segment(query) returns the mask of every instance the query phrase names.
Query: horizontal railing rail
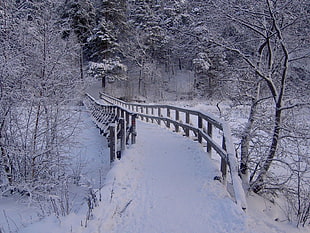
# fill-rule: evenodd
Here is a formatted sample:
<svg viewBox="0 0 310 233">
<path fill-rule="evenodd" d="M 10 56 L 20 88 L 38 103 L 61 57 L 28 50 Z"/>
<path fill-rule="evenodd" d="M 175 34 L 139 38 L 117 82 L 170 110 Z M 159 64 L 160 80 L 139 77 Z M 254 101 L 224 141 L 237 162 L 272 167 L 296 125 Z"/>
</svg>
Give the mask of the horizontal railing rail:
<svg viewBox="0 0 310 233">
<path fill-rule="evenodd" d="M 113 104 L 127 110 L 135 113 L 141 120 L 162 125 L 186 136 L 191 138 L 206 147 L 206 151 L 211 154 L 213 149 L 220 157 L 220 169 L 222 176 L 222 181 L 224 185 L 227 185 L 227 173 L 229 172 L 234 191 L 234 196 L 237 203 L 242 209 L 246 210 L 246 205 L 245 194 L 243 189 L 241 180 L 238 174 L 238 164 L 232 139 L 229 125 L 224 121 L 211 115 L 194 110 L 177 107 L 169 105 L 155 105 L 128 103 L 108 95 L 104 93 L 100 93 L 100 98 L 108 104 Z"/>
</svg>

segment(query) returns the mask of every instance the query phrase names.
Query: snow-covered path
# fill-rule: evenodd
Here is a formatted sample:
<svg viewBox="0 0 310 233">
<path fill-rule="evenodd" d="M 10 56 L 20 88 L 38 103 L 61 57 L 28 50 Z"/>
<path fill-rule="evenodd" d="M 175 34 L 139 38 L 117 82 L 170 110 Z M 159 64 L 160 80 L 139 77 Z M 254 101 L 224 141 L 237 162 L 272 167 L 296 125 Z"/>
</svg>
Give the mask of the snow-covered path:
<svg viewBox="0 0 310 233">
<path fill-rule="evenodd" d="M 129 146 L 120 161 L 115 161 L 105 180 L 105 184 L 101 190 L 101 195 L 97 195 L 100 199 L 99 205 L 93 210 L 90 220 L 86 220 L 87 209 L 83 208 L 77 212 L 73 212 L 66 216 L 57 218 L 52 216 L 27 226 L 17 232 L 26 233 L 66 233 L 70 232 L 79 233 L 225 233 L 308 233 L 307 229 L 298 229 L 291 225 L 274 219 L 284 219 L 273 208 L 271 203 L 252 195 L 248 196 L 248 212 L 244 213 L 232 200 L 221 183 L 213 179 L 219 172 L 213 160 L 205 153 L 199 144 L 185 137 L 153 124 L 149 124 L 138 121 L 137 128 L 138 133 L 137 144 Z M 93 144 L 94 150 L 100 145 Z"/>
<path fill-rule="evenodd" d="M 94 212 L 94 219 L 89 222 L 88 232 L 130 232 L 134 233 L 185 232 L 247 232 L 245 215 L 230 198 L 220 182 L 212 180 L 214 176 L 218 175 L 218 171 L 209 157 L 198 144 L 188 139 L 155 125 L 138 122 L 138 139 L 136 144 L 126 151 L 122 159 L 116 162 L 108 176 L 106 185 L 102 191 L 103 200 L 99 207 Z"/>
</svg>

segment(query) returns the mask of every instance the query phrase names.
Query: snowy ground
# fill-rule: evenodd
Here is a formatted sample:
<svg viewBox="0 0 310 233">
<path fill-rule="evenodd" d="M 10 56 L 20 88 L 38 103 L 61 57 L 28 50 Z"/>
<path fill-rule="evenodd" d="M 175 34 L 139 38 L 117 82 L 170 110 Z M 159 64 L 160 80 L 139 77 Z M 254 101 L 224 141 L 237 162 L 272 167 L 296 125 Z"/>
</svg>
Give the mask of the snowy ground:
<svg viewBox="0 0 310 233">
<path fill-rule="evenodd" d="M 160 128 L 156 126 L 139 122 L 139 139 L 138 144 L 128 151 L 122 161 L 116 164 L 109 177 L 110 184 L 104 191 L 106 200 L 109 204 L 94 213 L 94 219 L 91 224 L 90 232 L 217 232 L 243 232 L 245 228 L 245 219 L 242 210 L 238 210 L 219 182 L 213 180 L 214 176 L 218 174 L 217 170 L 203 150 L 194 142 L 181 136 Z"/>
<path fill-rule="evenodd" d="M 212 180 L 214 176 L 219 174 L 215 164 L 197 143 L 155 125 L 138 122 L 138 137 L 137 144 L 130 146 L 120 161 L 116 161 L 107 176 L 104 187 L 101 191 L 102 200 L 93 212 L 92 219 L 86 223 L 84 215 L 72 214 L 64 218 L 58 219 L 52 217 L 23 229 L 19 232 L 47 232 L 124 233 L 158 233 L 167 232 L 184 233 L 193 232 L 197 233 L 240 232 L 274 233 L 279 232 L 307 232 L 306 229 L 299 230 L 292 226 L 282 222 L 278 212 L 271 208 L 271 204 L 256 197 L 249 197 L 249 209 L 246 214 L 236 206 L 220 182 Z M 278 217 L 279 221 L 275 221 Z"/>
<path fill-rule="evenodd" d="M 103 181 L 103 189 L 97 191 L 97 197 L 101 199 L 99 206 L 94 209 L 90 220 L 86 221 L 87 208 L 85 201 L 72 203 L 74 211 L 67 216 L 58 218 L 51 216 L 42 220 L 35 209 L 22 205 L 14 199 L 0 199 L 0 232 L 12 232 L 31 233 L 42 232 L 65 233 L 69 232 L 82 233 L 172 233 L 193 232 L 216 233 L 220 232 L 269 233 L 285 232 L 290 233 L 304 233 L 309 232 L 309 228 L 299 229 L 287 223 L 281 211 L 271 203 L 256 196 L 248 196 L 248 209 L 246 213 L 239 209 L 220 182 L 213 180 L 214 176 L 219 175 L 216 161 L 212 160 L 196 142 L 155 125 L 138 122 L 137 128 L 138 132 L 137 143 L 126 150 L 121 160 L 114 163 L 110 171 L 106 174 L 110 167 L 106 142 L 85 113 L 84 118 L 84 129 L 80 134 L 82 146 L 75 153 L 76 166 L 83 164 L 81 173 L 84 181 L 90 181 L 94 188 L 99 188 Z M 205 106 L 200 106 L 197 110 L 206 111 Z M 210 111 L 217 116 L 215 107 Z M 76 188 L 76 193 L 85 191 Z M 98 93 L 95 89 L 91 91 Z"/>
<path fill-rule="evenodd" d="M 72 215 L 85 216 L 87 212 L 87 204 L 86 199 L 90 188 L 97 189 L 104 184 L 104 180 L 108 171 L 110 170 L 109 155 L 106 139 L 99 134 L 99 131 L 93 123 L 90 117 L 83 107 L 81 113 L 77 113 L 77 117 L 81 117 L 81 121 L 77 128 L 80 129 L 76 131 L 75 139 L 76 143 L 74 145 L 70 145 L 71 149 L 71 154 L 72 160 L 68 167 L 68 174 L 78 178 L 77 181 L 78 185 L 71 184 L 69 190 L 69 207 Z M 39 207 L 40 203 L 29 204 L 27 199 L 18 195 L 8 197 L 0 197 L 0 233 L 22 232 L 26 230 L 28 225 L 32 223 L 31 227 L 36 225 L 35 223 L 42 220 L 42 211 Z M 44 228 L 35 230 L 36 228 L 29 231 L 33 233 L 40 232 L 45 232 Z"/>
</svg>

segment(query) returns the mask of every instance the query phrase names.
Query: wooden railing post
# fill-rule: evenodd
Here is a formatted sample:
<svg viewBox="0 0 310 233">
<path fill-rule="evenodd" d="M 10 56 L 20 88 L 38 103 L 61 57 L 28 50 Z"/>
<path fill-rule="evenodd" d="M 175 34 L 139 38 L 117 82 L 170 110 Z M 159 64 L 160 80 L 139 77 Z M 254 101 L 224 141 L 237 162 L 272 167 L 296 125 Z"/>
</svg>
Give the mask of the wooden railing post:
<svg viewBox="0 0 310 233">
<path fill-rule="evenodd" d="M 127 111 L 125 114 L 126 118 L 125 116 L 126 124 L 126 131 L 129 126 L 129 122 L 130 124 L 129 117 L 130 115 Z"/>
<path fill-rule="evenodd" d="M 175 110 L 175 119 L 178 123 L 179 121 L 179 111 L 177 110 Z M 175 126 L 175 131 L 178 132 L 179 132 L 179 126 L 177 123 Z"/>
<path fill-rule="evenodd" d="M 117 117 L 120 118 L 121 116 L 121 108 L 117 108 Z"/>
<path fill-rule="evenodd" d="M 135 144 L 136 142 L 136 134 L 137 136 L 136 129 L 136 116 L 138 115 L 134 114 L 131 116 L 131 128 L 132 126 L 131 131 L 131 144 Z"/>
<path fill-rule="evenodd" d="M 143 115 L 144 111 L 144 110 L 142 106 L 140 106 L 140 113 L 142 113 Z M 144 120 L 144 116 L 140 115 L 142 116 L 140 116 L 141 120 Z"/>
<path fill-rule="evenodd" d="M 208 124 L 207 133 L 210 137 L 211 139 L 212 137 L 212 125 L 209 121 Z M 208 141 L 207 146 L 207 152 L 210 153 L 211 153 L 212 147 L 212 146 Z"/>
<path fill-rule="evenodd" d="M 152 106 L 151 110 L 151 114 L 153 117 L 154 113 L 154 108 Z M 152 117 L 151 122 L 154 123 L 154 119 Z"/>
<path fill-rule="evenodd" d="M 186 112 L 186 117 L 185 115 L 186 120 L 185 118 L 186 124 L 188 124 L 190 123 L 190 116 L 189 112 Z M 187 127 L 185 130 L 185 134 L 188 138 L 189 136 L 189 130 Z"/>
<path fill-rule="evenodd" d="M 221 171 L 224 185 L 225 184 L 226 184 L 227 168 L 227 158 L 225 159 L 221 157 Z M 223 136 L 222 143 L 222 147 L 226 152 L 226 143 L 225 136 Z"/>
<path fill-rule="evenodd" d="M 110 154 L 110 163 L 114 162 L 116 155 L 115 157 L 116 151 L 116 131 L 115 133 L 116 129 L 115 124 L 111 124 L 109 128 L 110 133 L 109 138 Z"/>
<path fill-rule="evenodd" d="M 125 150 L 126 140 L 126 126 L 124 118 L 121 118 L 119 121 L 120 129 L 120 133 L 119 133 L 120 135 L 119 136 L 121 141 L 120 144 L 120 148 L 121 146 L 120 150 L 122 151 Z"/>
<path fill-rule="evenodd" d="M 170 118 L 170 108 L 167 108 L 167 118 Z M 167 127 L 170 128 L 170 123 L 171 122 L 167 121 Z"/>
<path fill-rule="evenodd" d="M 149 110 L 147 106 L 146 108 L 146 115 L 150 114 L 149 113 Z M 146 118 L 146 122 L 149 122 L 149 118 L 147 116 Z"/>
<path fill-rule="evenodd" d="M 161 117 L 161 109 L 162 108 L 158 107 L 158 117 Z M 161 125 L 161 120 L 159 118 L 158 123 L 158 125 Z"/>
<path fill-rule="evenodd" d="M 199 114 L 198 117 L 198 129 L 200 129 L 201 130 L 203 126 L 202 118 Z M 202 143 L 202 138 L 201 133 L 202 132 L 198 131 L 198 142 L 201 143 Z"/>
</svg>

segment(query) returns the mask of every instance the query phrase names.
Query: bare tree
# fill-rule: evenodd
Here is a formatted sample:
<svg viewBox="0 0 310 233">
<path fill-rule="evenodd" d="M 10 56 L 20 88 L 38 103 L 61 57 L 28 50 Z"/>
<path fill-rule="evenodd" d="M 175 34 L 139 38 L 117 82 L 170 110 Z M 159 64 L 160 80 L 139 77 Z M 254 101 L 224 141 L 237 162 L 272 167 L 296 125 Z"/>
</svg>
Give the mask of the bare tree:
<svg viewBox="0 0 310 233">
<path fill-rule="evenodd" d="M 307 10 L 310 6 L 308 1 L 280 1 L 266 0 L 254 3 L 247 1 L 222 1 L 212 3 L 218 15 L 217 21 L 222 20 L 223 24 L 211 25 L 213 38 L 212 42 L 224 49 L 230 64 L 235 71 L 243 71 L 240 75 L 236 74 L 235 84 L 239 86 L 238 101 L 250 106 L 248 119 L 240 134 L 241 144 L 240 172 L 246 186 L 257 193 L 271 194 L 284 193 L 290 201 L 290 209 L 294 206 L 298 224 L 309 222 L 309 205 L 300 203 L 308 203 L 309 187 L 306 181 L 308 174 L 304 167 L 308 167 L 307 152 L 300 149 L 309 143 L 309 133 L 301 128 L 307 128 L 306 120 L 300 121 L 298 113 L 302 116 L 309 111 L 309 81 L 306 77 L 309 73 L 309 67 L 305 64 L 309 63 L 309 16 Z"/>
<path fill-rule="evenodd" d="M 295 96 L 290 93 L 289 88 L 294 85 L 290 71 L 293 61 L 304 58 L 308 58 L 308 51 L 303 50 L 305 45 L 303 42 L 306 38 L 304 34 L 307 29 L 300 24 L 307 18 L 307 14 L 303 9 L 307 8 L 306 2 L 294 1 L 275 1 L 267 0 L 256 5 L 248 4 L 249 5 L 237 4 L 233 6 L 228 4 L 231 8 L 224 7 L 220 9 L 225 17 L 231 21 L 231 28 L 233 28 L 238 32 L 233 32 L 223 41 L 219 42 L 218 40 L 214 42 L 228 50 L 233 52 L 247 64 L 253 72 L 256 79 L 262 81 L 256 87 L 256 97 L 253 98 L 252 110 L 249 119 L 249 123 L 245 130 L 245 135 L 243 149 L 247 148 L 249 140 L 245 138 L 251 129 L 251 121 L 255 120 L 253 113 L 258 102 L 271 97 L 273 104 L 273 127 L 269 149 L 264 161 L 256 178 L 252 184 L 252 188 L 256 193 L 262 189 L 266 174 L 270 168 L 272 162 L 275 157 L 279 143 L 282 124 L 283 112 L 287 109 L 309 104 L 305 100 L 297 101 L 300 96 Z M 246 161 L 247 153 L 243 150 L 244 154 L 242 166 L 246 166 L 243 161 Z M 296 35 L 296 30 L 301 31 Z M 259 90 L 264 87 L 264 92 Z M 267 93 L 266 88 L 269 90 Z"/>
<path fill-rule="evenodd" d="M 72 119 L 73 111 L 71 111 L 68 104 L 72 103 L 77 96 L 76 87 L 80 84 L 77 79 L 78 75 L 76 71 L 78 66 L 78 48 L 75 38 L 62 39 L 63 28 L 56 13 L 59 2 L 49 1 L 39 1 L 33 2 L 23 1 L 17 2 L 5 1 L 0 13 L 4 12 L 1 24 L 5 32 L 0 34 L 0 38 L 4 45 L 0 56 L 1 62 L 0 72 L 1 90 L 1 121 L 0 126 L 1 170 L 0 190 L 5 194 L 16 192 L 22 195 L 27 195 L 31 201 L 47 198 L 49 194 L 57 195 L 60 189 L 56 188 L 66 181 L 65 167 L 68 161 L 66 148 L 70 141 L 70 137 L 74 130 Z"/>
</svg>

